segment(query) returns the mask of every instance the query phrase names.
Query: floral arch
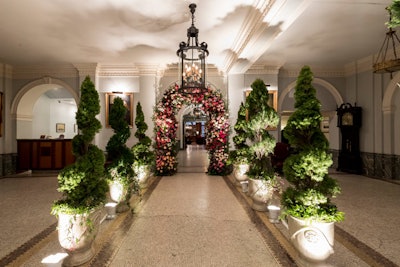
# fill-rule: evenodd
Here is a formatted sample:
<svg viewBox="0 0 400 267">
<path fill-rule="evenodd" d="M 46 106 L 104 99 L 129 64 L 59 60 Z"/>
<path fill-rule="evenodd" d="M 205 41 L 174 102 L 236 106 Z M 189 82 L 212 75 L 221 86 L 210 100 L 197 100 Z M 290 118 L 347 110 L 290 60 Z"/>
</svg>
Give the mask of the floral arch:
<svg viewBox="0 0 400 267">
<path fill-rule="evenodd" d="M 176 117 L 177 112 L 185 105 L 190 104 L 197 104 L 207 115 L 209 119 L 206 125 L 206 148 L 208 152 L 209 164 L 207 173 L 211 175 L 223 175 L 227 172 L 228 144 L 229 120 L 226 111 L 226 105 L 219 90 L 215 90 L 211 88 L 199 89 L 193 89 L 190 94 L 186 92 L 181 92 L 178 85 L 174 85 L 167 90 L 155 108 L 154 116 L 155 130 L 156 174 L 160 176 L 172 175 L 177 172 L 177 133 L 178 123 Z"/>
</svg>

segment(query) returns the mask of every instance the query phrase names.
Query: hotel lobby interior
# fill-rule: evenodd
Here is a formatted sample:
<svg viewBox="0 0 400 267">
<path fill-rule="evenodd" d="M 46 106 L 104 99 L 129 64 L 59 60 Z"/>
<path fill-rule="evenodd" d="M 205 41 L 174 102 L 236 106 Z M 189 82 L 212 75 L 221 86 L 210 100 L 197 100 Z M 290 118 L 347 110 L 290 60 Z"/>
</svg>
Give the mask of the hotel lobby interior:
<svg viewBox="0 0 400 267">
<path fill-rule="evenodd" d="M 385 0 L 219 0 L 176 1 L 100 0 L 69 3 L 61 1 L 19 1 L 5 0 L 0 2 L 0 139 L 0 205 L 2 217 L 0 221 L 0 266 L 60 266 L 67 256 L 58 239 L 58 218 L 51 214 L 52 203 L 61 197 L 57 177 L 61 169 L 76 161 L 72 151 L 72 139 L 80 132 L 75 117 L 80 101 L 82 83 L 89 75 L 99 96 L 100 111 L 96 116 L 102 126 L 91 142 L 106 154 L 107 144 L 114 132 L 110 122 L 110 114 L 115 96 L 121 96 L 127 109 L 126 119 L 131 131 L 125 145 L 131 149 L 138 141 L 136 119 L 140 102 L 154 150 L 157 146 L 157 113 L 166 110 L 165 96 L 176 90 L 196 90 L 189 82 L 189 77 L 197 79 L 194 84 L 215 93 L 226 110 L 227 129 L 226 146 L 229 151 L 234 151 L 234 126 L 238 119 L 240 107 L 252 91 L 251 84 L 260 78 L 268 88 L 269 104 L 280 118 L 276 126 L 267 129 L 278 144 L 286 142 L 283 132 L 295 110 L 297 80 L 302 66 L 309 66 L 314 74 L 312 83 L 321 106 L 321 122 L 318 127 L 329 143 L 328 151 L 334 161 L 329 167 L 329 175 L 338 182 L 342 192 L 332 200 L 345 215 L 344 221 L 334 223 L 334 243 L 316 238 L 313 244 L 329 244 L 330 256 L 320 262 L 310 261 L 300 254 L 285 217 L 271 220 L 272 212 L 256 210 L 250 195 L 232 172 L 210 175 L 209 135 L 215 128 L 208 128 L 213 115 L 204 107 L 206 102 L 175 99 L 176 136 L 173 143 L 177 153 L 177 172 L 172 175 L 163 175 L 155 170 L 130 201 L 130 210 L 110 215 L 110 209 L 104 207 L 101 212 L 100 225 L 90 259 L 78 266 L 383 266 L 400 266 L 399 246 L 400 234 L 397 228 L 400 217 L 400 64 L 396 50 L 399 43 L 395 28 L 387 25 L 392 18 L 386 7 L 397 1 Z M 199 69 L 183 67 L 189 61 L 191 49 L 198 54 Z M 346 112 L 347 107 L 360 113 L 348 120 Z M 309 234 L 313 229 L 304 228 L 304 238 L 310 240 Z M 289 184 L 281 172 L 285 188 Z M 193 99 L 199 96 L 191 91 Z"/>
</svg>

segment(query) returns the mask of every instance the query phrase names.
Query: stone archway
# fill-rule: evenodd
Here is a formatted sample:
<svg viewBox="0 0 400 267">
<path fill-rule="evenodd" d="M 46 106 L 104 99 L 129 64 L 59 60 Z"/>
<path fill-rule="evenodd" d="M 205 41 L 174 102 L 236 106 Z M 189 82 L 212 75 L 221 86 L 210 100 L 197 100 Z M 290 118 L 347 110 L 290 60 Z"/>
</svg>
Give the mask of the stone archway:
<svg viewBox="0 0 400 267">
<path fill-rule="evenodd" d="M 174 85 L 165 92 L 161 100 L 157 103 L 154 114 L 156 154 L 156 174 L 160 176 L 172 175 L 177 172 L 177 154 L 178 150 L 177 137 L 177 133 L 178 123 L 176 117 L 177 112 L 185 105 L 190 104 L 197 104 L 207 115 L 209 119 L 206 125 L 206 147 L 209 157 L 209 164 L 207 173 L 211 175 L 222 175 L 226 173 L 227 169 L 229 120 L 226 111 L 226 105 L 220 92 L 211 88 L 201 89 L 193 89 L 191 93 L 180 92 L 178 85 Z"/>
</svg>

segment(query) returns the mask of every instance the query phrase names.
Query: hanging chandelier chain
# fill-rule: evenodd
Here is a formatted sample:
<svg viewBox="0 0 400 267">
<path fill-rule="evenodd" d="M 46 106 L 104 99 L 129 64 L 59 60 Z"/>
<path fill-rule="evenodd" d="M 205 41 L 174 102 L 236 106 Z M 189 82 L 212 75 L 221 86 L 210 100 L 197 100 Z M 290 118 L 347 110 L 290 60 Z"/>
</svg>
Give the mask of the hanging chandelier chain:
<svg viewBox="0 0 400 267">
<path fill-rule="evenodd" d="M 400 60 L 397 55 L 396 44 L 396 40 L 400 45 L 400 40 L 397 35 L 395 30 L 393 30 L 391 26 L 386 33 L 384 41 L 381 47 L 377 56 L 376 61 L 373 65 L 374 73 L 391 73 L 400 70 Z M 389 25 L 391 25 L 392 19 L 392 14 L 391 10 L 387 7 L 386 9 L 389 13 Z M 387 59 L 388 53 L 391 49 L 394 57 L 395 58 Z"/>
<path fill-rule="evenodd" d="M 199 30 L 194 26 L 195 18 L 196 4 L 193 3 L 188 6 L 192 15 L 191 20 L 191 26 L 187 30 L 187 42 L 182 42 L 179 44 L 179 48 L 177 52 L 178 57 L 180 57 L 180 81 L 181 79 L 180 91 L 190 94 L 194 94 L 194 89 L 200 89 L 206 88 L 206 64 L 205 60 L 209 53 L 207 49 L 208 46 L 207 43 L 203 42 L 199 45 L 198 36 Z"/>
</svg>

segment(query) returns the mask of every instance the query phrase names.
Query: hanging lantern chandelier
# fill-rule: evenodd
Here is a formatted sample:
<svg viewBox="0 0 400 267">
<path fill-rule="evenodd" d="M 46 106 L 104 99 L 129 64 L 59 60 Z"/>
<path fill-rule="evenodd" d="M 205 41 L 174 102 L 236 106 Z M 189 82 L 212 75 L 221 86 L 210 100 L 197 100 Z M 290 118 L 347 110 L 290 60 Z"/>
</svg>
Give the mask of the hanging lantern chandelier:
<svg viewBox="0 0 400 267">
<path fill-rule="evenodd" d="M 199 31 L 194 25 L 194 15 L 196 8 L 196 4 L 193 3 L 188 6 L 192 15 L 192 21 L 191 25 L 187 30 L 187 42 L 181 42 L 177 51 L 177 54 L 180 59 L 179 66 L 179 73 L 181 84 L 180 89 L 183 93 L 187 93 L 191 94 L 195 89 L 206 89 L 206 58 L 209 54 L 207 47 L 208 47 L 207 43 L 203 42 L 199 45 L 198 36 Z"/>
<path fill-rule="evenodd" d="M 376 61 L 373 65 L 373 69 L 374 73 L 392 73 L 400 70 L 400 58 L 398 58 L 396 48 L 400 42 L 399 38 L 397 35 L 395 30 L 390 26 L 380 50 L 377 57 Z M 392 19 L 392 15 L 390 9 L 386 8 L 389 12 L 389 21 L 388 25 L 391 25 Z"/>
</svg>

